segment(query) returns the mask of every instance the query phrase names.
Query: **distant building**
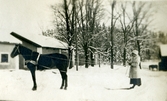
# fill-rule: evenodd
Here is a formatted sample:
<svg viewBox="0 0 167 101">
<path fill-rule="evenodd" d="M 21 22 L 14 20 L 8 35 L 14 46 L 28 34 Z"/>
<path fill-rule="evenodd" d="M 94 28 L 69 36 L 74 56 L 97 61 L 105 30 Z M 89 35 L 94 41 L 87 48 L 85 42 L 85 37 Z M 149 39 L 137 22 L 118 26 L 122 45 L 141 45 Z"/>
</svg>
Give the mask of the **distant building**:
<svg viewBox="0 0 167 101">
<path fill-rule="evenodd" d="M 14 32 L 11 32 L 12 37 L 13 36 L 21 41 L 23 46 L 25 46 L 30 49 L 34 51 L 36 51 L 40 53 L 41 54 L 57 53 L 59 53 L 67 55 L 68 51 L 67 48 L 68 50 L 68 44 L 59 40 L 55 38 L 48 37 L 41 35 L 34 35 L 30 34 L 20 33 L 19 34 Z M 20 65 L 24 65 L 24 60 L 22 60 L 24 59 L 20 60 Z M 26 66 L 22 66 L 22 67 L 19 68 L 22 69 L 26 68 Z"/>
<path fill-rule="evenodd" d="M 160 54 L 161 62 L 159 62 L 159 70 L 167 70 L 167 44 L 163 45 L 160 45 Z"/>
<path fill-rule="evenodd" d="M 11 59 L 10 54 L 12 51 L 16 43 L 17 44 L 22 42 L 20 41 L 19 40 L 15 38 L 10 35 L 10 32 L 0 30 L 0 69 L 19 69 L 20 65 L 19 67 L 19 56 L 14 57 L 16 58 L 12 58 Z"/>
</svg>

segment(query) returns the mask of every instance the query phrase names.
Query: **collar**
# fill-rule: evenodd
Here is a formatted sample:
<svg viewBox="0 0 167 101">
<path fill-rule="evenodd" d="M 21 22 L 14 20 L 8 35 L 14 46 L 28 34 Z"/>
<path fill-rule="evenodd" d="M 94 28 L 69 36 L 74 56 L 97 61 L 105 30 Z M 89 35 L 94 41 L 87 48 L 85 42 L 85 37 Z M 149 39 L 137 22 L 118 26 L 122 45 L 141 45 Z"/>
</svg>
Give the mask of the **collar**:
<svg viewBox="0 0 167 101">
<path fill-rule="evenodd" d="M 39 53 L 36 60 L 36 62 L 38 62 L 40 55 Z"/>
</svg>

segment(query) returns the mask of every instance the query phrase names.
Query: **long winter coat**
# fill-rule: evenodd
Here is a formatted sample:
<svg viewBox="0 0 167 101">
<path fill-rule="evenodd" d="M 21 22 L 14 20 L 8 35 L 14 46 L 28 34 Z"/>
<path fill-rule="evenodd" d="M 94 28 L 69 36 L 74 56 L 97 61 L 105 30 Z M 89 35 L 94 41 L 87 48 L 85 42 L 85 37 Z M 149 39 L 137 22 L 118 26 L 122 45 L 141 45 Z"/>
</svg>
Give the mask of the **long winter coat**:
<svg viewBox="0 0 167 101">
<path fill-rule="evenodd" d="M 130 64 L 131 64 L 129 72 L 129 78 L 140 78 L 139 74 L 141 73 L 139 73 L 140 69 L 139 65 L 140 63 L 140 56 L 138 55 L 134 55 L 136 56 L 133 56 Z"/>
</svg>

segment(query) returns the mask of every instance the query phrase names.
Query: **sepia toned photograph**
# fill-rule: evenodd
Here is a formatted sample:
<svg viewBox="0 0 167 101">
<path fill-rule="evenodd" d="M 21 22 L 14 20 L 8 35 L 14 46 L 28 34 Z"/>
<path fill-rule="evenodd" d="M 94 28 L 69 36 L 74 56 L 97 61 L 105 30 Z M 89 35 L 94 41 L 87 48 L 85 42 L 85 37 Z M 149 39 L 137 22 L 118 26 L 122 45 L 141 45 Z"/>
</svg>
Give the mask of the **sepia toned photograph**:
<svg viewBox="0 0 167 101">
<path fill-rule="evenodd" d="M 0 101 L 167 101 L 167 21 L 167 0 L 0 0 Z"/>
</svg>

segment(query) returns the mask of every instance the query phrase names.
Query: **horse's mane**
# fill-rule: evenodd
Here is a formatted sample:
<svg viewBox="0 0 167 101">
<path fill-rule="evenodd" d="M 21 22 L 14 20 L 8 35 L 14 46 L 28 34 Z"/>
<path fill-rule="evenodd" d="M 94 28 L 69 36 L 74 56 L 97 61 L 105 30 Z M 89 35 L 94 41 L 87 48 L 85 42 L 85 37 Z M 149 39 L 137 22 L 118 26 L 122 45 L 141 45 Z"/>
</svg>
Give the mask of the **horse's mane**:
<svg viewBox="0 0 167 101">
<path fill-rule="evenodd" d="M 20 51 L 24 58 L 26 59 L 30 59 L 35 60 L 37 57 L 39 53 L 37 52 L 35 52 L 28 48 L 20 44 L 18 44 L 19 46 Z"/>
<path fill-rule="evenodd" d="M 32 50 L 20 44 L 18 44 L 19 46 L 20 47 L 25 50 L 33 52 L 32 51 Z"/>
</svg>

